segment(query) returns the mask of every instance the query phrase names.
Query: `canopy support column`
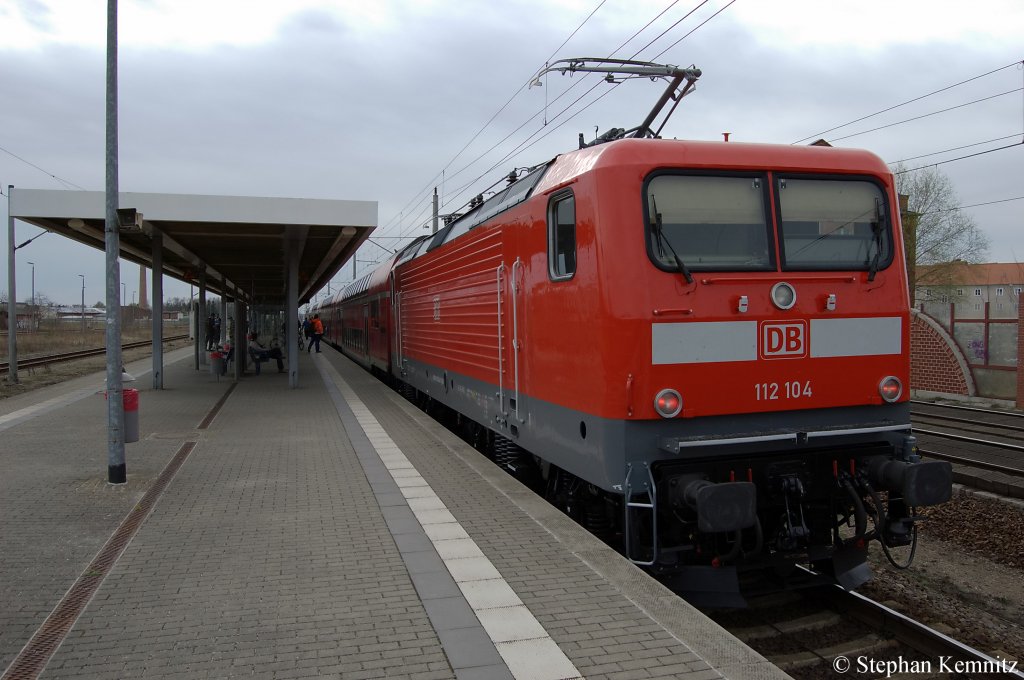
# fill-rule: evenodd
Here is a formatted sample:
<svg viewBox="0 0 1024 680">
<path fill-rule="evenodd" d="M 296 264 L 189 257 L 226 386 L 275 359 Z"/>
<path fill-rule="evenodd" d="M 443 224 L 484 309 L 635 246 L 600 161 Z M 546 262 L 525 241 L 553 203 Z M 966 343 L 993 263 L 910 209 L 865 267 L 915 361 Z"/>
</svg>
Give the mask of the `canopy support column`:
<svg viewBox="0 0 1024 680">
<path fill-rule="evenodd" d="M 289 236 L 287 244 L 287 255 L 286 318 L 287 348 L 289 380 L 289 388 L 298 388 L 298 341 L 297 334 L 298 302 L 298 284 L 299 248 L 295 236 Z"/>
<path fill-rule="evenodd" d="M 152 383 L 154 391 L 163 389 L 163 292 L 162 284 L 163 274 L 163 251 L 162 232 L 154 230 L 152 234 L 152 303 L 151 307 L 152 319 Z"/>
</svg>

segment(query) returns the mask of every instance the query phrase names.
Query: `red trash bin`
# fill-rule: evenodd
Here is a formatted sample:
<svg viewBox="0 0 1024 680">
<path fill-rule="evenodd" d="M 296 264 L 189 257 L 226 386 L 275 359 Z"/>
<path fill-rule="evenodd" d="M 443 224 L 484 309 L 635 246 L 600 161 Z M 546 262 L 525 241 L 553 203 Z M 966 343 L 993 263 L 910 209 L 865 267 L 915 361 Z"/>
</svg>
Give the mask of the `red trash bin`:
<svg viewBox="0 0 1024 680">
<path fill-rule="evenodd" d="M 137 442 L 140 438 L 139 417 L 139 390 L 132 388 L 125 388 L 123 392 L 124 424 L 124 439 L 125 443 Z"/>
</svg>

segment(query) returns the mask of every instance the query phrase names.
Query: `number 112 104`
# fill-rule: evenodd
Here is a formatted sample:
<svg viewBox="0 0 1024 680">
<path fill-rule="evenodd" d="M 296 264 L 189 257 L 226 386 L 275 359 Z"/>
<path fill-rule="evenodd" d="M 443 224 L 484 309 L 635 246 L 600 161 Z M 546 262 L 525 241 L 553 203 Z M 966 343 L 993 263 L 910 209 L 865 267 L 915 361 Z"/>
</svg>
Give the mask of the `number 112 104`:
<svg viewBox="0 0 1024 680">
<path fill-rule="evenodd" d="M 810 381 L 785 381 L 781 383 L 775 382 L 755 384 L 755 393 L 757 401 L 766 400 L 793 399 L 806 398 L 812 397 L 812 389 Z"/>
</svg>

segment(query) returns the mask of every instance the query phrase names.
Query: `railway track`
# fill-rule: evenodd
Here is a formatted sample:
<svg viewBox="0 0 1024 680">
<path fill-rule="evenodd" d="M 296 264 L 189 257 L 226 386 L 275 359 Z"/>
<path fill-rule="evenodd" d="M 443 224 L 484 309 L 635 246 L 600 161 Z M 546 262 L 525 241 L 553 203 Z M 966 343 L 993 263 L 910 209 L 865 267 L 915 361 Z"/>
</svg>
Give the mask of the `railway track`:
<svg viewBox="0 0 1024 680">
<path fill-rule="evenodd" d="M 19 359 L 17 368 L 34 368 L 67 361 L 106 354 L 106 347 L 101 347 L 36 357 Z M 142 341 L 138 342 L 126 343 L 122 345 L 122 350 L 150 346 L 152 341 Z M 186 339 L 188 335 L 177 335 L 163 338 L 164 342 Z M 8 361 L 0 362 L 0 372 L 5 372 L 9 370 L 10 365 Z"/>
<path fill-rule="evenodd" d="M 919 451 L 921 455 L 957 464 L 1017 477 L 1024 477 L 1024 414 L 965 406 L 935 404 L 930 402 L 911 401 L 914 430 L 920 441 Z"/>
<path fill-rule="evenodd" d="M 1024 679 L 1024 675 L 1011 660 L 992 657 L 870 599 L 834 586 L 799 592 L 776 593 L 752 600 L 750 610 L 708 613 L 721 625 L 797 680 L 813 680 L 824 677 L 877 678 L 899 675 L 922 680 L 935 677 L 1007 678 Z"/>
</svg>

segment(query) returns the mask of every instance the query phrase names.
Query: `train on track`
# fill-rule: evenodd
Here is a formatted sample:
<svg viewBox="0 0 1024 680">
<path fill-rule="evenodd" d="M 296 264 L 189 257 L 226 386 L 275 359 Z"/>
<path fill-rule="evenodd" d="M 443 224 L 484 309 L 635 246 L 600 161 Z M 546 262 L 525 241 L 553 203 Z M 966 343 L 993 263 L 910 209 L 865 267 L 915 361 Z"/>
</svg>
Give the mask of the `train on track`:
<svg viewBox="0 0 1024 680">
<path fill-rule="evenodd" d="M 436 233 L 416 239 L 368 274 L 313 309 L 325 321 L 326 340 L 455 427 L 465 438 L 640 566 L 669 575 L 688 592 L 737 590 L 745 570 L 765 571 L 784 577 L 806 564 L 851 589 L 868 579 L 867 546 L 876 539 L 886 550 L 916 541 L 914 508 L 942 503 L 951 496 L 950 464 L 918 460 L 909 420 L 909 299 L 898 203 L 891 172 L 877 156 L 860 150 L 659 139 L 646 122 L 507 177 L 506 185 L 485 200 L 479 198 Z"/>
</svg>

